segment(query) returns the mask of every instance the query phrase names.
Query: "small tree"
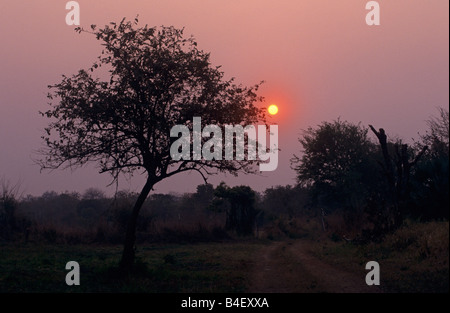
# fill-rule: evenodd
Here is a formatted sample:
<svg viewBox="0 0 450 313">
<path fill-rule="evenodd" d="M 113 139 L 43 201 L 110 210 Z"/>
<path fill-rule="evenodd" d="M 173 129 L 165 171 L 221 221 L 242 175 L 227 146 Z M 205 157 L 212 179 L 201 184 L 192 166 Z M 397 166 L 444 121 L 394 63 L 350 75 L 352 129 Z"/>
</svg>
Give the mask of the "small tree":
<svg viewBox="0 0 450 313">
<path fill-rule="evenodd" d="M 375 145 L 368 139 L 368 129 L 345 121 L 338 120 L 333 122 L 324 122 L 316 128 L 308 128 L 299 140 L 303 148 L 301 156 L 294 156 L 291 161 L 296 172 L 298 182 L 301 186 L 310 188 L 314 204 L 322 208 L 335 209 L 348 209 L 350 216 L 361 215 L 367 200 L 376 189 L 378 182 L 378 177 L 375 164 Z"/>
<path fill-rule="evenodd" d="M 448 153 L 449 141 L 449 111 L 442 108 L 438 108 L 439 113 L 438 116 L 434 116 L 427 120 L 427 123 L 429 127 L 429 130 L 426 135 L 422 136 L 422 139 L 425 145 L 430 145 L 428 146 L 433 147 L 433 143 L 437 141 L 441 143 L 446 147 Z"/>
<path fill-rule="evenodd" d="M 86 189 L 82 196 L 82 199 L 85 200 L 101 200 L 106 198 L 105 193 L 101 190 L 97 188 L 90 188 Z"/>
<path fill-rule="evenodd" d="M 99 167 L 100 173 L 108 172 L 116 182 L 121 173 L 130 174 L 138 171 L 146 175 L 146 181 L 132 210 L 127 229 L 121 264 L 121 269 L 129 269 L 134 261 L 134 252 L 136 224 L 141 207 L 155 184 L 166 178 L 186 171 L 197 171 L 206 179 L 207 175 L 219 172 L 253 172 L 253 161 L 195 160 L 172 160 L 169 147 L 176 140 L 170 136 L 170 129 L 176 125 L 192 126 L 194 116 L 199 116 L 206 125 L 214 124 L 222 127 L 226 124 L 240 125 L 244 126 L 254 124 L 264 119 L 263 111 L 254 104 L 262 100 L 256 93 L 259 86 L 249 87 L 235 85 L 232 80 L 225 80 L 220 68 L 211 66 L 209 54 L 198 49 L 196 41 L 192 37 L 184 38 L 182 30 L 172 27 L 150 28 L 146 26 L 137 28 L 137 19 L 132 23 L 124 19 L 119 23 L 111 23 L 100 30 L 91 25 L 92 32 L 77 28 L 78 32 L 89 32 L 101 41 L 104 48 L 97 61 L 87 70 L 81 70 L 71 77 L 64 76 L 61 82 L 50 87 L 52 91 L 49 95 L 51 110 L 40 114 L 54 120 L 46 129 L 45 141 L 46 147 L 42 152 L 45 157 L 41 162 L 42 168 L 64 168 L 81 166 L 89 162 L 95 162 Z M 109 80 L 102 80 L 92 75 L 102 66 L 109 71 Z"/>
<path fill-rule="evenodd" d="M 380 162 L 381 165 L 386 178 L 388 197 L 392 201 L 393 209 L 393 222 L 388 224 L 388 228 L 395 229 L 401 225 L 405 216 L 411 189 L 410 188 L 410 181 L 412 170 L 427 150 L 429 146 L 423 146 L 419 152 L 416 152 L 407 145 L 399 141 L 394 144 L 390 144 L 385 130 L 381 128 L 377 131 L 372 125 L 368 125 L 378 139 L 383 157 L 383 162 Z M 393 151 L 388 147 L 393 146 Z"/>
<path fill-rule="evenodd" d="M 258 211 L 255 207 L 256 199 L 256 194 L 250 187 L 246 186 L 228 187 L 225 183 L 221 183 L 215 190 L 215 198 L 213 201 L 213 206 L 217 208 L 224 205 L 226 208 L 226 229 L 235 231 L 239 235 L 251 235 L 253 231 Z"/>
<path fill-rule="evenodd" d="M 107 212 L 110 201 L 106 198 L 105 194 L 102 190 L 95 188 L 89 188 L 85 190 L 82 196 L 79 200 L 77 204 L 77 216 L 82 224 L 91 227 L 95 225 L 101 217 L 103 215 Z"/>
<path fill-rule="evenodd" d="M 16 213 L 18 205 L 17 199 L 19 195 L 20 183 L 13 185 L 10 182 L 1 177 L 0 182 L 0 237 L 6 239 L 10 239 L 12 238 L 17 226 L 17 218 Z"/>
<path fill-rule="evenodd" d="M 425 135 L 421 136 L 420 140 L 416 143 L 415 150 L 419 151 L 425 146 L 429 146 L 429 151 L 419 161 L 412 175 L 412 189 L 413 207 L 415 216 L 419 216 L 423 219 L 444 218 L 449 219 L 449 122 L 449 111 L 439 107 L 439 114 L 430 118 L 427 122 L 429 128 Z"/>
<path fill-rule="evenodd" d="M 264 191 L 261 206 L 266 213 L 270 212 L 270 213 L 278 215 L 284 215 L 290 219 L 307 213 L 307 201 L 309 194 L 308 190 L 299 185 L 293 187 L 293 186 L 288 185 L 286 186 L 277 186 L 268 188 Z"/>
</svg>

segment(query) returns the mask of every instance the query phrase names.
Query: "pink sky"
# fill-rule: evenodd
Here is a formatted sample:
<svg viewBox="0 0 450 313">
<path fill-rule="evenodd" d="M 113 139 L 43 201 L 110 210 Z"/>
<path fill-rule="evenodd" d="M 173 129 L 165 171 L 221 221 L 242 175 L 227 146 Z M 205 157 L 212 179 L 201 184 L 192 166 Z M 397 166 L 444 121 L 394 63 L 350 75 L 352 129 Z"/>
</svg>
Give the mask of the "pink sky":
<svg viewBox="0 0 450 313">
<path fill-rule="evenodd" d="M 201 48 L 210 52 L 215 65 L 222 65 L 227 77 L 236 77 L 237 81 L 249 86 L 265 79 L 265 84 L 261 91 L 269 103 L 278 103 L 281 112 L 272 120 L 279 125 L 280 154 L 278 170 L 263 176 L 212 177 L 211 182 L 216 184 L 225 179 L 230 185 L 247 184 L 260 191 L 273 185 L 295 184 L 295 174 L 290 168 L 289 158 L 300 150 L 297 139 L 302 129 L 338 118 L 385 128 L 388 134 L 410 141 L 426 129 L 425 120 L 437 112 L 436 107 L 449 107 L 449 2 L 445 0 L 413 0 L 379 1 L 381 8 L 381 26 L 370 27 L 365 24 L 365 1 L 359 0 L 240 0 L 174 0 L 156 1 L 80 0 L 82 26 L 89 27 L 92 23 L 100 26 L 126 17 L 131 20 L 139 13 L 141 24 L 185 27 L 186 34 L 194 34 Z M 106 174 L 100 175 L 91 167 L 73 172 L 68 170 L 40 173 L 39 166 L 33 165 L 31 154 L 41 146 L 40 136 L 48 121 L 40 117 L 37 111 L 47 109 L 46 100 L 47 85 L 58 82 L 62 74 L 70 75 L 92 64 L 100 51 L 99 43 L 92 36 L 76 34 L 71 26 L 65 25 L 65 0 L 1 0 L 0 8 L 0 176 L 15 182 L 21 181 L 24 194 L 38 195 L 47 190 L 65 191 L 82 191 L 91 186 L 105 189 L 110 177 Z M 157 185 L 156 190 L 160 192 L 193 192 L 196 185 L 202 183 L 201 176 L 194 174 L 176 176 Z M 120 188 L 136 190 L 141 187 L 142 178 L 136 177 L 129 181 L 122 180 Z"/>
</svg>

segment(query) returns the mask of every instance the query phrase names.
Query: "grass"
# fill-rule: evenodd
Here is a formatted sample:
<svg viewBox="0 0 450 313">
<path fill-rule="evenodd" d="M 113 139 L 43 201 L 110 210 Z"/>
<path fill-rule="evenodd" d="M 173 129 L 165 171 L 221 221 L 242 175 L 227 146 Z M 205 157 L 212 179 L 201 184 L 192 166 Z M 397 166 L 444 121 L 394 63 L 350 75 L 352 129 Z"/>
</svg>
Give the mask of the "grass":
<svg viewBox="0 0 450 313">
<path fill-rule="evenodd" d="M 122 250 L 122 245 L 92 244 L 86 245 L 23 243 L 0 243 L 0 293 L 9 292 L 30 292 L 34 293 L 53 292 L 101 292 L 180 293 L 222 293 L 245 292 L 249 290 L 250 276 L 256 260 L 263 255 L 269 241 L 265 239 L 256 240 L 181 244 L 142 244 L 138 246 L 137 257 L 137 265 L 133 274 L 124 278 L 118 273 L 117 266 Z M 315 223 L 303 223 L 296 236 L 284 235 L 280 240 L 301 240 L 307 242 L 313 254 L 325 262 L 350 272 L 358 272 L 358 275 L 366 275 L 365 264 L 370 261 L 378 261 L 381 269 L 381 288 L 387 292 L 421 292 L 432 293 L 449 291 L 449 222 L 408 223 L 394 233 L 389 235 L 380 243 L 358 245 L 314 235 L 316 231 L 307 234 L 308 227 L 316 227 Z M 80 265 L 81 286 L 66 286 L 65 277 L 68 272 L 64 267 L 68 261 L 77 261 Z M 281 251 L 276 251 L 280 268 L 287 272 L 302 271 L 302 264 L 286 266 L 293 257 Z M 319 292 L 317 286 L 299 286 L 301 290 Z M 297 225 L 287 225 L 289 234 L 294 232 Z M 268 239 L 272 233 L 268 232 Z"/>
<path fill-rule="evenodd" d="M 181 245 L 143 245 L 138 250 L 138 259 L 135 273 L 125 278 L 119 277 L 116 267 L 122 251 L 122 246 L 85 245 L 56 245 L 4 244 L 0 246 L 0 292 L 138 292 L 161 293 L 204 292 L 210 293 L 225 292 L 244 292 L 247 287 L 248 279 L 247 275 L 257 252 L 265 245 L 260 242 L 235 242 L 233 243 L 219 243 Z M 80 286 L 66 286 L 65 277 L 68 272 L 65 268 L 67 261 L 77 261 L 80 265 Z"/>
<path fill-rule="evenodd" d="M 366 262 L 377 261 L 380 265 L 381 287 L 387 292 L 394 292 L 449 293 L 449 222 L 413 223 L 409 222 L 392 234 L 388 235 L 381 243 L 374 243 L 366 245 L 356 245 L 344 242 L 335 242 L 331 240 L 321 240 L 315 245 L 313 250 L 314 254 L 329 263 L 350 271 L 357 269 L 364 270 Z"/>
</svg>

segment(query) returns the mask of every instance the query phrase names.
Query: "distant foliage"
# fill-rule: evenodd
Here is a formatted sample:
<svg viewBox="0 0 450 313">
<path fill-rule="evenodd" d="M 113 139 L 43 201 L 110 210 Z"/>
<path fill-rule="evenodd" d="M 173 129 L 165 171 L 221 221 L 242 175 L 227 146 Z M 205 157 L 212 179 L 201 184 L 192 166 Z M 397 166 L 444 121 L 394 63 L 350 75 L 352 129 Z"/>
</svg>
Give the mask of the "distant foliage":
<svg viewBox="0 0 450 313">
<path fill-rule="evenodd" d="M 265 190 L 258 204 L 268 217 L 283 216 L 289 219 L 300 216 L 306 215 L 310 213 L 309 199 L 310 193 L 309 189 L 299 185 L 295 186 L 288 185 L 286 186 L 281 186 L 271 187 Z"/>
<path fill-rule="evenodd" d="M 303 132 L 303 136 L 299 139 L 302 149 L 300 156 L 293 155 L 292 164 L 297 174 L 298 184 L 310 190 L 311 206 L 331 212 L 338 209 L 347 217 L 348 223 L 356 224 L 360 222 L 369 201 L 375 197 L 380 198 L 380 171 L 377 164 L 377 147 L 368 137 L 368 129 L 358 124 L 353 124 L 345 121 L 337 120 L 333 122 L 324 122 L 315 128 L 310 127 Z"/>
<path fill-rule="evenodd" d="M 8 194 L 4 194 L 0 196 L 0 237 L 4 239 L 10 239 L 13 235 L 13 234 L 16 229 L 16 216 L 17 202 L 14 197 Z"/>
<path fill-rule="evenodd" d="M 412 198 L 412 215 L 426 220 L 443 218 L 448 220 L 449 216 L 450 207 L 449 195 L 449 111 L 440 107 L 438 116 L 432 117 L 427 121 L 429 128 L 426 134 L 422 136 L 416 144 L 416 149 L 421 149 L 424 145 L 429 147 L 427 152 L 419 162 L 413 175 Z"/>
<path fill-rule="evenodd" d="M 31 224 L 29 220 L 19 215 L 17 211 L 19 203 L 20 183 L 13 184 L 4 178 L 0 178 L 0 239 L 5 240 L 14 240 L 19 233 L 23 233 L 25 237 L 27 237 L 29 228 Z"/>
<path fill-rule="evenodd" d="M 215 190 L 215 197 L 214 206 L 219 209 L 224 208 L 227 217 L 226 222 L 226 230 L 234 230 L 239 235 L 252 235 L 255 225 L 256 218 L 259 212 L 256 208 L 256 194 L 250 187 L 246 186 L 228 187 L 225 183 L 221 183 Z"/>
<path fill-rule="evenodd" d="M 449 115 L 447 110 L 439 109 L 439 115 L 428 120 L 429 130 L 414 145 L 406 144 L 400 139 L 391 139 L 382 127 L 378 130 L 369 125 L 378 140 L 374 142 L 368 136 L 368 128 L 342 121 L 324 122 L 315 128 L 309 127 L 299 140 L 302 147 L 301 154 L 292 158 L 292 165 L 297 174 L 298 185 L 308 190 L 308 204 L 319 212 L 326 212 L 321 221 L 327 223 L 326 213 L 337 213 L 343 216 L 347 229 L 359 228 L 359 230 L 369 228 L 362 233 L 369 238 L 381 238 L 384 234 L 400 227 L 406 218 L 428 220 L 449 218 Z M 285 195 L 279 202 L 286 202 L 285 207 L 290 207 Z"/>
</svg>

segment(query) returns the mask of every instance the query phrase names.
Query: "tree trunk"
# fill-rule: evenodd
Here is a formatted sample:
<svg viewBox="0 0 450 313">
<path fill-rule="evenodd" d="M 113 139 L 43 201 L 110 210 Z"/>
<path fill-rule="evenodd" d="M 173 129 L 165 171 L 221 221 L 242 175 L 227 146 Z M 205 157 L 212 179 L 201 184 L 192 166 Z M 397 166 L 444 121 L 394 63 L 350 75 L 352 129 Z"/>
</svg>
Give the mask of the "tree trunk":
<svg viewBox="0 0 450 313">
<path fill-rule="evenodd" d="M 133 210 L 128 222 L 122 258 L 120 262 L 120 269 L 123 271 L 130 271 L 134 263 L 135 257 L 135 251 L 136 231 L 137 219 L 142 206 L 151 190 L 154 184 L 151 180 L 147 180 L 133 208 Z"/>
<path fill-rule="evenodd" d="M 395 146 L 397 158 L 395 163 L 396 167 L 396 171 L 394 170 L 393 161 L 389 153 L 388 149 L 387 136 L 382 128 L 377 132 L 371 124 L 369 126 L 378 139 L 381 147 L 385 163 L 385 170 L 393 203 L 394 211 L 394 218 L 393 225 L 388 225 L 389 228 L 393 227 L 395 229 L 401 226 L 404 216 L 405 202 L 408 198 L 409 181 L 412 167 L 416 164 L 429 147 L 424 146 L 419 154 L 418 153 L 412 162 L 409 161 L 408 149 L 408 145 L 404 144 L 400 147 L 397 143 Z"/>
<path fill-rule="evenodd" d="M 325 217 L 326 215 L 324 210 L 322 207 L 321 212 L 321 219 L 323 230 L 325 233 L 327 229 L 326 228 L 326 224 Z"/>
</svg>

